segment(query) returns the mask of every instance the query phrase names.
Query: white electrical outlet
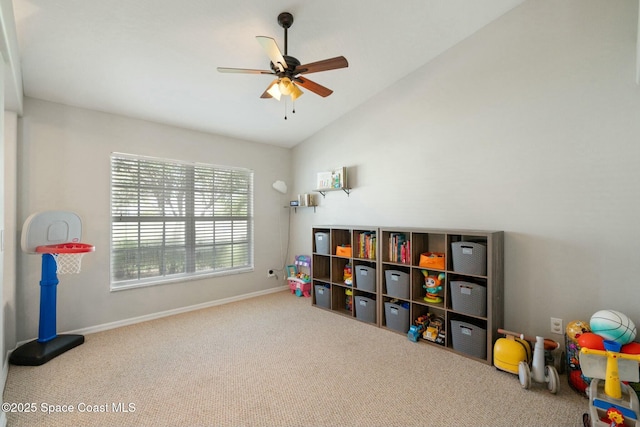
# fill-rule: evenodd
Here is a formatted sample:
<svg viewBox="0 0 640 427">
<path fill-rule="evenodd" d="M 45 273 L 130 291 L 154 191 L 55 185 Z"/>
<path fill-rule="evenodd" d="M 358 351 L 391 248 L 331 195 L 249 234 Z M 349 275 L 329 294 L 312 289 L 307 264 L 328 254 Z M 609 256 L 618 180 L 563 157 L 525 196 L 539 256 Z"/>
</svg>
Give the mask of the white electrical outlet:
<svg viewBox="0 0 640 427">
<path fill-rule="evenodd" d="M 550 320 L 551 324 L 551 333 L 558 334 L 562 334 L 564 333 L 563 326 L 563 320 L 559 318 L 554 318 L 552 316 Z"/>
</svg>

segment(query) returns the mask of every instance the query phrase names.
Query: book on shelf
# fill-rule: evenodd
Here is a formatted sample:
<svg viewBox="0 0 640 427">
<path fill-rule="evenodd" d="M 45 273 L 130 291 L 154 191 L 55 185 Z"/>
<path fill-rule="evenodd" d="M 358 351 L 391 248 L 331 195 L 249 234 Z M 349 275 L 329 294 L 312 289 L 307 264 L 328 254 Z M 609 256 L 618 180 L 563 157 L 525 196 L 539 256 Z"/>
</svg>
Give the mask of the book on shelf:
<svg viewBox="0 0 640 427">
<path fill-rule="evenodd" d="M 347 167 L 342 167 L 330 171 L 322 172 L 317 173 L 316 189 L 336 189 L 347 188 Z"/>
<path fill-rule="evenodd" d="M 389 261 L 392 262 L 406 264 L 410 264 L 411 260 L 411 246 L 410 242 L 404 233 L 396 233 L 394 232 L 389 234 Z"/>
<path fill-rule="evenodd" d="M 358 251 L 357 253 L 359 258 L 376 260 L 376 251 L 377 239 L 375 231 L 365 231 L 367 232 L 362 232 L 357 235 L 357 245 Z"/>
</svg>

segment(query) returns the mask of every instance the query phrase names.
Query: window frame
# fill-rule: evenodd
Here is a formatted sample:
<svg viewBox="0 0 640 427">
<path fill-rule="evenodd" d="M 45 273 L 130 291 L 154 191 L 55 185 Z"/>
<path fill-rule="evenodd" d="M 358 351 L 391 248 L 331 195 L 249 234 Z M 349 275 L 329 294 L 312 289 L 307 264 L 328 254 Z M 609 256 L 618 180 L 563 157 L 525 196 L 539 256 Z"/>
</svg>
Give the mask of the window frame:
<svg viewBox="0 0 640 427">
<path fill-rule="evenodd" d="M 110 156 L 110 264 L 109 276 L 110 290 L 114 291 L 221 276 L 253 272 L 255 268 L 254 209 L 255 204 L 254 183 L 254 171 L 246 168 L 185 161 L 113 152 Z M 169 215 L 157 197 L 155 206 L 143 206 L 141 195 L 145 189 L 154 188 L 141 184 L 144 172 L 142 166 L 183 171 L 186 178 L 173 180 L 162 174 L 161 183 L 157 188 L 167 192 L 173 197 L 180 193 L 173 188 L 178 187 L 184 189 L 183 215 Z M 115 271 L 118 267 L 124 269 L 135 264 L 131 262 L 118 264 L 116 258 L 130 252 L 135 254 L 137 265 L 137 278 L 117 279 Z M 146 277 L 140 277 L 140 262 L 145 252 L 159 252 L 157 264 L 150 264 L 150 268 L 157 266 L 157 274 Z M 168 263 L 166 254 L 169 250 L 184 251 L 183 271 L 176 273 L 163 271 Z M 152 228 L 162 224 L 162 243 L 147 247 L 141 236 L 146 226 Z M 135 245 L 134 249 L 116 248 L 116 234 L 124 232 L 127 239 L 131 239 L 131 235 L 126 233 L 127 225 L 137 228 L 136 236 L 132 240 Z M 127 163 L 138 166 L 127 172 L 139 176 L 135 185 L 123 185 L 123 174 L 116 174 L 116 162 L 121 166 Z M 223 247 L 232 252 L 228 260 L 232 264 L 216 269 L 216 251 Z M 175 235 L 184 240 L 183 245 L 169 245 L 166 241 L 172 225 L 178 230 L 183 223 L 183 230 Z M 210 215 L 198 216 L 195 211 L 202 213 L 202 206 L 198 205 L 198 195 L 202 198 L 211 197 Z M 214 265 L 200 271 L 196 265 L 201 254 L 200 250 L 211 250 L 210 256 L 205 261 Z M 233 212 L 235 194 L 246 197 L 243 216 Z M 230 233 L 231 241 L 218 242 L 216 225 L 223 223 L 222 232 Z M 131 190 L 137 197 L 133 204 L 117 192 Z M 216 174 L 233 177 L 220 187 L 216 186 Z M 215 205 L 215 195 L 227 194 L 230 199 L 223 204 Z M 234 251 L 237 247 L 241 249 L 241 265 L 232 266 L 235 259 Z M 197 178 L 198 172 L 211 173 L 211 182 Z M 198 224 L 209 226 L 211 235 L 198 231 Z M 164 214 L 148 215 L 144 209 L 163 210 Z M 211 185 L 211 192 L 202 191 L 202 184 Z M 227 214 L 221 215 L 214 212 L 221 206 Z M 211 241 L 203 244 L 197 242 L 204 237 Z M 238 232 L 234 231 L 235 224 L 243 225 Z M 246 186 L 237 191 L 239 183 Z M 168 183 L 174 184 L 165 191 Z M 130 211 L 137 207 L 135 214 Z M 244 235 L 244 240 L 237 237 Z"/>
</svg>

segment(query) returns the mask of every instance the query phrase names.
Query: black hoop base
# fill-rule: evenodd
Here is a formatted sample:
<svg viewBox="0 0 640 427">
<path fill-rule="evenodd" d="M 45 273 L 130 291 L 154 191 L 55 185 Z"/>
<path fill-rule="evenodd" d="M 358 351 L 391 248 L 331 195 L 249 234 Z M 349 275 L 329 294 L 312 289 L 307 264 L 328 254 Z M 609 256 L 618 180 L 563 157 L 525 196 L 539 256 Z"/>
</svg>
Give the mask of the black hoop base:
<svg viewBox="0 0 640 427">
<path fill-rule="evenodd" d="M 63 353 L 77 346 L 81 345 L 84 341 L 84 335 L 59 335 L 49 341 L 43 343 L 35 340 L 22 345 L 12 352 L 9 362 L 15 365 L 30 366 L 38 366 L 43 364 Z"/>
</svg>

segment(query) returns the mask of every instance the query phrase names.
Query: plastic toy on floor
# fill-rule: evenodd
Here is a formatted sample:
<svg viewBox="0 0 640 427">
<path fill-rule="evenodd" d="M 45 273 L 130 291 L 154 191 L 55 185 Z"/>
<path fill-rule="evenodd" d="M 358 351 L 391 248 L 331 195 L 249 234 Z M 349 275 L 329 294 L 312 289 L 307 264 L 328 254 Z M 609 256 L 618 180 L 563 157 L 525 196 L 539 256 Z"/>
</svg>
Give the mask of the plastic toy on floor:
<svg viewBox="0 0 640 427">
<path fill-rule="evenodd" d="M 287 279 L 291 293 L 299 297 L 303 296 L 306 297 L 311 297 L 311 281 L 310 274 L 300 270 L 305 269 L 310 272 L 311 260 L 310 256 L 298 255 L 295 259 L 294 265 L 287 266 L 287 271 L 288 277 Z"/>
<path fill-rule="evenodd" d="M 532 363 L 530 368 L 528 363 L 524 362 L 519 362 L 519 377 L 522 387 L 526 389 L 530 388 L 532 380 L 538 383 L 547 383 L 548 390 L 554 395 L 558 392 L 560 384 L 558 372 L 554 366 L 550 365 L 545 365 L 545 349 L 550 350 L 554 350 L 559 347 L 559 343 L 541 336 L 536 336 L 535 344 L 534 346 Z"/>
<path fill-rule="evenodd" d="M 498 333 L 504 334 L 506 337 L 497 339 L 494 345 L 494 366 L 498 369 L 514 374 L 518 375 L 519 371 L 519 362 L 524 361 L 531 364 L 532 354 L 530 343 L 520 334 L 513 333 L 502 329 L 498 329 Z"/>
<path fill-rule="evenodd" d="M 580 364 L 585 375 L 592 378 L 588 389 L 589 401 L 589 412 L 583 415 L 583 423 L 585 427 L 628 426 L 626 427 L 640 426 L 638 419 L 640 412 L 640 403 L 634 390 L 622 381 L 639 382 L 639 371 L 640 355 L 620 353 L 622 346 L 619 342 L 604 339 L 603 343 L 606 350 L 596 350 L 583 347 L 580 353 Z"/>
<path fill-rule="evenodd" d="M 57 299 L 58 275 L 79 273 L 81 269 L 81 262 L 84 255 L 95 250 L 93 245 L 81 243 L 82 229 L 81 219 L 76 213 L 63 211 L 46 211 L 35 213 L 28 217 L 23 226 L 21 244 L 24 253 L 41 255 L 40 308 L 38 339 L 25 343 L 14 350 L 10 355 L 9 362 L 16 365 L 39 366 L 69 350 L 84 343 L 84 336 L 76 334 L 58 334 L 56 325 L 57 319 Z"/>
<path fill-rule="evenodd" d="M 545 352 L 551 352 L 559 347 L 559 343 L 553 340 L 538 336 L 534 338 L 528 337 L 517 333 L 499 329 L 498 332 L 512 337 L 497 340 L 494 346 L 494 365 L 498 368 L 513 373 L 517 373 L 522 387 L 529 390 L 533 381 L 539 383 L 546 383 L 549 391 L 554 395 L 558 392 L 560 384 L 558 372 L 554 365 L 546 365 Z M 531 352 L 529 342 L 535 342 L 532 354 Z"/>
</svg>

